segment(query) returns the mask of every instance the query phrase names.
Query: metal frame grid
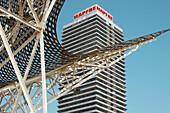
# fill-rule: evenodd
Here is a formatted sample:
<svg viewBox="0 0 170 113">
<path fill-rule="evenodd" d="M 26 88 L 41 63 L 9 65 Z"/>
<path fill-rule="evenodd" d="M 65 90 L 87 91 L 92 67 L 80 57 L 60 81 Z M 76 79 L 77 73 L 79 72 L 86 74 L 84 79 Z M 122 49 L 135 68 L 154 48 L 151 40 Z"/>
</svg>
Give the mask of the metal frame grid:
<svg viewBox="0 0 170 113">
<path fill-rule="evenodd" d="M 165 32 L 169 31 L 170 29 L 164 30 L 127 41 L 107 47 L 85 54 L 80 55 L 78 54 L 74 55 L 65 51 L 60 44 L 57 38 L 56 27 L 57 19 L 65 0 L 2 0 L 0 3 L 0 70 L 0 112 L 10 112 L 14 113 L 20 111 L 25 112 L 30 112 L 34 113 L 43 108 L 43 112 L 46 113 L 47 111 L 47 104 L 52 102 L 59 98 L 66 93 L 72 90 L 102 71 L 130 54 L 138 49 L 142 45 L 146 43 L 154 41 L 160 35 Z M 110 58 L 118 56 L 118 58 L 111 62 Z M 80 70 L 84 73 L 80 75 L 75 73 Z M 60 90 L 56 90 L 56 86 L 61 86 Z M 129 51 L 127 53 L 123 54 L 125 51 Z"/>
</svg>

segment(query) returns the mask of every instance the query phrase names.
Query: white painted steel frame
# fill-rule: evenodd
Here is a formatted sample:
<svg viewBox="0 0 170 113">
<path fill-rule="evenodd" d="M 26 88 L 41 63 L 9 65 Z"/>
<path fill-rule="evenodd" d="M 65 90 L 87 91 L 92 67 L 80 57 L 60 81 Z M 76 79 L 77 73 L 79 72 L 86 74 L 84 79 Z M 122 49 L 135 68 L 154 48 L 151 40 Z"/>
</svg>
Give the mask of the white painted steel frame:
<svg viewBox="0 0 170 113">
<path fill-rule="evenodd" d="M 48 104 L 52 102 L 63 95 L 71 90 L 76 87 L 77 87 L 84 82 L 88 80 L 94 76 L 98 73 L 99 73 L 103 70 L 107 68 L 108 67 L 104 66 L 106 63 L 105 61 L 102 64 L 98 65 L 91 65 L 90 67 L 90 64 L 81 63 L 81 61 L 78 61 L 76 67 L 74 66 L 76 65 L 71 65 L 67 67 L 63 67 L 61 70 L 59 69 L 55 71 L 55 70 L 51 72 L 47 73 L 47 80 L 49 79 L 50 81 L 50 76 L 53 77 L 51 84 L 47 85 L 48 86 L 47 91 L 52 88 L 56 86 L 55 85 L 59 84 L 63 86 L 62 83 L 63 80 L 66 80 L 66 78 L 64 78 L 58 81 L 56 81 L 59 76 L 60 75 L 56 75 L 56 73 L 59 73 L 63 75 L 65 75 L 61 73 L 65 73 L 72 72 L 73 74 L 73 70 L 82 69 L 87 68 L 92 70 L 86 73 L 82 76 L 77 77 L 77 79 L 72 83 L 66 85 L 65 88 L 57 92 L 53 93 L 54 94 L 50 96 L 52 97 L 49 97 L 47 102 Z M 136 46 L 136 48 L 124 55 L 115 61 L 113 62 L 115 63 L 119 61 L 120 60 L 133 52 L 139 48 L 139 46 Z M 37 83 L 41 81 L 41 76 L 37 76 L 33 78 L 32 77 L 30 81 L 33 82 L 37 82 Z M 121 54 L 121 51 L 120 51 L 115 54 L 115 51 L 113 54 L 111 53 L 106 53 L 111 55 L 110 57 L 114 57 Z M 43 104 L 41 103 L 39 104 L 36 105 L 38 106 L 35 106 L 36 111 L 41 109 L 43 106 Z M 36 95 L 36 93 L 33 98 L 31 99 L 35 99 Z M 113 65 L 113 63 L 109 64 L 107 66 Z M 42 87 L 40 85 L 38 90 Z M 63 71 L 63 68 L 64 70 L 68 70 L 67 71 Z M 38 93 L 40 94 L 39 96 L 43 93 Z M 122 48 L 122 52 L 124 51 Z M 39 99 L 39 100 L 40 101 L 42 98 Z M 84 61 L 84 60 L 85 59 L 81 60 Z M 71 78 L 73 77 L 71 76 L 70 76 Z M 105 58 L 103 59 L 104 60 L 105 60 Z M 26 83 L 27 85 L 27 80 Z M 86 59 L 88 59 L 87 57 Z M 28 84 L 30 84 L 29 82 Z M 32 87 L 34 87 L 33 85 Z M 74 68 L 76 69 L 73 69 Z"/>
<path fill-rule="evenodd" d="M 31 56 L 28 64 L 24 75 L 24 81 L 25 81 L 28 75 L 29 71 L 30 68 L 33 60 L 36 49 L 38 45 L 39 39 L 37 39 L 34 45 L 33 50 L 31 54 Z M 21 91 L 20 89 L 17 95 L 17 98 L 16 98 L 14 106 L 12 112 L 13 113 L 16 111 L 17 105 L 19 100 L 22 93 L 22 89 Z"/>
<path fill-rule="evenodd" d="M 35 11 L 32 4 L 33 0 L 26 0 L 24 4 L 28 3 L 30 11 L 33 15 L 34 19 L 36 23 L 27 22 L 20 16 L 12 13 L 5 9 L 0 6 L 0 10 L 5 14 L 0 14 L 0 16 L 5 16 L 12 17 L 25 25 L 22 26 L 28 26 L 36 30 L 34 34 L 20 46 L 17 50 L 12 53 L 11 48 L 8 42 L 8 38 L 5 34 L 5 28 L 4 31 L 1 24 L 0 27 L 0 34 L 2 41 L 3 39 L 3 44 L 0 48 L 1 51 L 5 47 L 9 56 L 4 62 L 0 64 L 0 68 L 10 60 L 11 61 L 18 79 L 20 81 L 13 84 L 8 85 L 0 89 L 0 94 L 1 92 L 0 99 L 0 109 L 4 111 L 9 111 L 14 113 L 21 109 L 24 112 L 30 112 L 34 113 L 43 108 L 43 113 L 47 113 L 47 104 L 51 103 L 73 89 L 79 86 L 86 81 L 115 63 L 129 55 L 138 49 L 139 49 L 140 45 L 144 44 L 148 42 L 153 41 L 156 39 L 155 37 L 142 43 L 131 46 L 117 50 L 113 51 L 112 48 L 103 54 L 85 58 L 78 61 L 74 61 L 73 63 L 69 63 L 63 66 L 49 72 L 45 74 L 45 64 L 44 49 L 44 45 L 43 32 L 44 32 L 47 19 L 54 5 L 57 0 L 47 0 L 44 10 L 44 14 L 41 21 Z M 19 69 L 15 60 L 14 56 L 20 51 L 31 41 L 36 37 L 36 39 L 26 70 L 24 74 L 24 78 L 22 77 Z M 41 75 L 37 75 L 31 78 L 27 79 L 27 78 L 34 56 L 36 50 L 39 42 L 40 42 L 41 64 Z M 79 69 L 84 70 L 89 68 L 89 71 L 80 76 L 74 75 Z M 113 62 L 110 61 L 111 57 L 121 56 Z M 63 88 L 60 90 L 55 90 L 55 86 L 59 85 Z M 121 54 L 127 50 L 132 50 L 124 55 Z M 102 61 L 102 63 L 97 65 L 93 64 L 99 61 Z M 63 81 L 67 81 L 67 84 L 63 84 Z M 47 93 L 50 95 L 47 100 Z M 31 31 L 27 31 L 28 34 Z M 71 82 L 68 80 L 71 79 Z M 35 102 L 33 106 L 33 102 Z"/>
<path fill-rule="evenodd" d="M 41 67 L 42 81 L 42 90 L 43 104 L 43 113 L 47 113 L 47 102 L 46 87 L 46 79 L 45 68 L 45 64 L 44 49 L 44 42 L 43 35 L 43 31 L 41 31 L 38 35 L 40 38 L 40 45 L 41 59 Z"/>
<path fill-rule="evenodd" d="M 17 15 L 13 14 L 5 9 L 1 7 L 0 6 L 0 11 L 1 11 L 12 17 L 21 22 L 34 29 L 38 31 L 40 31 L 40 29 L 42 29 L 37 26 L 33 25 L 30 23 L 22 19 L 23 18 Z"/>
<path fill-rule="evenodd" d="M 77 87 L 84 82 L 88 80 L 108 67 L 114 64 L 120 60 L 127 56 L 138 49 L 140 46 L 141 45 L 155 40 L 156 38 L 153 37 L 153 39 L 151 39 L 145 42 L 146 43 L 142 43 L 135 45 L 131 46 L 127 48 L 123 48 L 117 51 L 113 51 L 111 50 L 107 52 L 103 55 L 97 56 L 95 56 L 91 58 L 88 57 L 72 64 L 65 66 L 62 67 L 47 73 L 46 76 L 46 80 L 52 81 L 48 85 L 46 82 L 47 86 L 46 90 L 49 94 L 49 89 L 53 89 L 53 93 L 50 93 L 51 95 L 52 96 L 48 98 L 47 103 L 48 104 L 54 101 L 66 93 L 70 91 L 74 88 Z M 40 110 L 43 106 L 43 104 L 42 103 L 38 103 L 42 100 L 41 94 L 42 96 L 43 92 L 39 92 L 42 87 L 40 86 L 42 85 L 36 85 L 40 83 L 42 84 L 41 79 L 44 76 L 38 75 L 25 81 L 25 82 L 28 87 L 28 84 L 33 83 L 38 83 L 29 87 L 33 90 L 35 87 L 39 87 L 34 95 L 33 94 L 32 101 L 38 97 L 40 97 L 40 98 L 37 103 L 35 107 L 36 111 Z M 91 69 L 90 71 L 81 76 L 66 76 L 66 73 L 73 73 L 70 75 L 74 75 L 74 73 L 79 69 Z M 107 61 L 112 57 L 115 57 L 122 54 L 122 52 L 130 49 L 133 49 L 130 52 L 129 52 L 120 57 L 116 60 L 112 62 Z M 21 86 L 20 83 L 18 83 L 14 86 L 9 86 L 8 88 L 0 90 L 1 91 L 5 93 L 6 93 L 8 89 L 13 90 Z M 57 92 L 54 91 L 54 87 L 59 84 L 64 87 L 64 88 Z M 69 77 L 70 78 L 75 80 L 71 83 L 67 82 L 68 83 L 66 86 L 61 82 L 65 80 L 68 81 Z M 93 62 L 103 61 L 103 63 L 99 65 L 94 65 Z M 131 48 L 137 47 L 134 49 Z M 76 79 L 72 78 L 75 77 Z M 61 77 L 60 78 L 60 79 L 57 78 Z M 34 49 L 36 48 L 35 46 Z"/>
<path fill-rule="evenodd" d="M 40 38 L 40 44 L 41 60 L 41 64 L 42 82 L 43 100 L 43 113 L 47 113 L 47 105 L 46 84 L 45 67 L 44 47 L 43 32 L 44 28 L 45 30 L 45 25 L 48 17 L 56 1 L 57 0 L 52 0 L 52 1 L 49 7 L 48 6 L 50 2 L 50 0 L 47 0 L 46 3 L 48 3 L 45 8 L 45 12 L 44 10 L 45 15 L 44 15 L 41 24 L 38 17 L 36 13 L 34 8 L 33 7 L 33 1 L 27 0 L 30 9 L 37 24 L 38 25 L 33 25 L 30 23 L 24 20 L 18 15 L 16 15 L 1 7 L 0 6 L 0 11 L 1 11 L 6 14 L 0 16 L 10 16 L 21 22 L 30 27 L 31 27 L 36 30 L 40 32 L 38 35 L 37 33 L 38 39 Z M 34 35 L 29 39 L 32 39 L 27 41 L 28 43 L 22 45 L 22 47 L 19 47 L 17 50 L 19 51 L 15 51 L 14 54 L 12 52 L 10 47 L 9 46 L 8 41 L 3 30 L 2 26 L 0 24 L 1 37 L 3 41 L 4 46 L 1 46 L 1 49 L 3 49 L 5 45 L 5 47 L 9 55 L 9 58 L 5 59 L 7 60 L 1 64 L 1 68 L 6 62 L 8 62 L 10 58 L 11 61 L 13 66 L 21 87 L 27 100 L 29 107 L 32 113 L 34 113 L 36 112 L 33 106 L 32 101 L 27 91 L 27 89 L 24 83 L 24 82 L 26 79 L 29 72 L 30 67 L 37 47 L 38 46 L 38 42 L 39 40 L 36 40 L 36 42 L 31 55 L 29 62 L 24 75 L 24 78 L 22 78 L 20 71 L 18 68 L 17 64 L 15 60 L 14 55 L 16 54 L 26 45 L 36 36 Z M 15 101 L 16 101 L 14 105 L 14 109 L 11 111 L 14 113 L 17 107 L 17 104 L 19 100 L 21 93 L 22 93 L 21 90 L 20 90 Z M 42 27 L 42 31 L 41 29 Z"/>
<path fill-rule="evenodd" d="M 10 47 L 6 37 L 5 35 L 5 31 L 4 33 L 1 23 L 0 25 L 0 32 L 1 38 L 3 41 L 3 43 L 6 49 L 12 64 L 15 71 L 15 72 L 20 84 L 21 84 L 21 87 L 24 93 L 24 94 L 29 106 L 32 113 L 35 113 L 35 110 L 32 103 L 31 99 L 29 95 L 26 87 L 22 77 L 19 69 L 16 62 L 13 54 Z"/>
</svg>

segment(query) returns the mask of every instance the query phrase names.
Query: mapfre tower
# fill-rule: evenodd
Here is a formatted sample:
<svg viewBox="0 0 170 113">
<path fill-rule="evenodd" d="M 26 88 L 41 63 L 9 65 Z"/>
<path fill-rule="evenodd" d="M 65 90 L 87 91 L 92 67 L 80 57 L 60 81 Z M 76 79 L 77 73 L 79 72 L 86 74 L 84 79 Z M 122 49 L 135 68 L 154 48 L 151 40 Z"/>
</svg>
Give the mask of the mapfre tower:
<svg viewBox="0 0 170 113">
<path fill-rule="evenodd" d="M 125 68 L 124 64 L 125 64 L 124 60 L 121 60 L 115 64 L 86 82 L 79 87 L 75 90 L 68 93 L 58 100 L 59 103 L 58 108 L 59 108 L 58 113 L 126 113 L 125 84 L 125 76 L 124 72 L 125 72 L 124 68 Z M 124 41 L 122 34 L 123 30 L 115 24 L 113 22 L 113 16 L 104 10 L 98 5 L 95 5 L 86 9 L 74 15 L 74 21 L 64 26 L 62 42 L 63 47 L 69 52 L 76 54 L 82 54 L 86 53 L 117 43 Z M 112 59 L 116 59 L 121 56 L 118 56 Z M 78 74 L 82 74 L 81 70 Z"/>
</svg>

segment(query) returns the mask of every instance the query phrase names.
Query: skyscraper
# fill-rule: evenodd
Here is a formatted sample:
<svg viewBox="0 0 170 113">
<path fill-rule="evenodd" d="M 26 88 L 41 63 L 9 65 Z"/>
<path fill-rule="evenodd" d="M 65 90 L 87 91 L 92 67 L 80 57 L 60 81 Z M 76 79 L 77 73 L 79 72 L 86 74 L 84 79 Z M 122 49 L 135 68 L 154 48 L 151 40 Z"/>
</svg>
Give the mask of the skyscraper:
<svg viewBox="0 0 170 113">
<path fill-rule="evenodd" d="M 58 102 L 59 102 L 58 108 L 59 108 L 58 112 L 61 113 L 96 113 L 104 112 L 111 113 L 126 113 L 125 84 L 125 76 L 124 72 L 125 72 L 124 68 L 125 68 L 124 64 L 125 64 L 124 60 L 121 60 L 115 64 L 99 74 L 84 83 L 74 91 L 72 91 L 60 98 Z M 122 34 L 123 30 L 115 24 L 113 23 L 113 19 L 112 15 L 107 12 L 97 5 L 95 5 L 82 11 L 74 15 L 74 21 L 64 26 L 62 43 L 63 47 L 69 52 L 76 54 L 82 54 L 90 52 L 113 44 L 122 42 L 124 40 Z M 115 57 L 111 59 L 115 59 L 120 56 Z"/>
</svg>

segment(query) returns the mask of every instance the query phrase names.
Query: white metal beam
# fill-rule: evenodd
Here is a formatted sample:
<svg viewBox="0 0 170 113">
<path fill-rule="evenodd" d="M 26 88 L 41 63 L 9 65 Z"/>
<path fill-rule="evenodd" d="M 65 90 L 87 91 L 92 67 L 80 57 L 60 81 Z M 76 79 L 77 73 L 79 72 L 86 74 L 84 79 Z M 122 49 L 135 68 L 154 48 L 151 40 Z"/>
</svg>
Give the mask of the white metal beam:
<svg viewBox="0 0 170 113">
<path fill-rule="evenodd" d="M 36 51 L 36 49 L 38 45 L 39 40 L 38 38 L 35 42 L 31 55 L 26 69 L 23 80 L 24 80 L 24 83 L 27 77 L 32 63 L 34 56 L 34 55 Z M 19 100 L 22 93 L 22 92 L 21 88 L 18 92 L 17 97 L 15 101 L 15 103 L 13 107 L 13 109 L 11 113 L 15 113 L 15 112 L 17 108 L 17 104 Z"/>
<path fill-rule="evenodd" d="M 42 90 L 43 104 L 43 113 L 47 113 L 47 102 L 46 87 L 46 80 L 45 67 L 45 63 L 44 48 L 44 42 L 43 35 L 43 31 L 41 31 L 38 35 L 39 38 L 40 36 L 40 46 L 41 60 L 41 68 L 42 82 Z"/>
<path fill-rule="evenodd" d="M 30 109 L 32 113 L 35 113 L 35 109 L 34 108 L 30 97 L 28 93 L 27 89 L 23 80 L 20 72 L 16 62 L 13 54 L 10 47 L 6 37 L 5 35 L 5 31 L 4 33 L 1 23 L 0 26 L 0 34 L 3 41 L 4 45 L 6 49 L 12 64 L 15 72 L 20 84 L 21 84 L 21 87 L 23 91 L 25 97 L 28 103 Z"/>
<path fill-rule="evenodd" d="M 48 9 L 47 6 L 46 6 L 45 10 L 47 7 L 47 9 L 44 13 L 42 20 L 43 23 L 42 28 L 45 28 L 46 22 L 49 16 L 49 14 L 50 14 L 52 9 L 56 2 L 57 1 L 59 0 L 52 0 L 51 4 L 50 5 Z M 48 1 L 49 1 L 50 0 L 48 0 Z"/>
<path fill-rule="evenodd" d="M 30 8 L 33 15 L 37 24 L 37 26 L 40 22 L 36 12 L 35 11 L 33 6 L 30 0 L 27 0 L 28 4 L 29 4 L 29 8 Z"/>
<path fill-rule="evenodd" d="M 104 67 L 104 66 L 106 62 L 104 62 L 100 65 L 103 65 L 98 67 L 93 67 L 91 71 L 87 72 L 87 73 L 76 80 L 72 83 L 71 83 L 68 85 L 66 85 L 70 87 L 66 88 L 65 88 L 61 90 L 54 95 L 47 99 L 49 100 L 47 102 L 48 104 L 54 101 L 71 90 L 72 90 L 72 89 L 77 87 L 83 83 L 96 75 L 102 71 L 106 69 L 107 68 L 102 68 L 100 67 Z M 136 48 L 135 48 L 129 52 L 125 54 L 116 60 L 110 63 L 108 66 L 110 66 L 116 63 L 120 60 L 124 58 L 134 52 L 138 49 L 139 49 L 140 46 L 136 46 Z M 39 106 L 35 106 L 35 109 L 38 110 L 42 108 L 42 104 L 37 105 Z M 94 73 L 95 70 L 99 70 L 97 71 Z M 88 77 L 84 79 L 83 79 L 84 77 Z M 71 87 L 73 88 L 68 88 Z"/>
<path fill-rule="evenodd" d="M 13 54 L 14 55 L 15 55 L 22 49 L 32 40 L 34 39 L 37 33 L 36 31 L 32 36 L 21 45 Z M 7 57 L 5 61 L 4 61 L 0 64 L 0 68 L 10 60 L 9 57 L 8 58 Z"/>
<path fill-rule="evenodd" d="M 0 11 L 1 11 L 5 13 L 19 21 L 34 29 L 35 29 L 35 30 L 40 32 L 41 28 L 39 28 L 39 27 L 32 24 L 22 19 L 23 18 L 19 16 L 12 13 L 5 9 L 1 7 L 0 6 Z"/>
<path fill-rule="evenodd" d="M 9 91 L 11 95 L 11 97 L 15 100 L 16 100 L 14 95 L 10 89 L 9 90 Z M 19 106 L 23 112 L 26 112 L 26 110 L 22 108 L 21 104 L 19 103 L 18 102 Z M 12 105 L 14 103 L 13 101 Z M 13 107 L 13 109 L 14 109 L 14 108 Z"/>
</svg>

